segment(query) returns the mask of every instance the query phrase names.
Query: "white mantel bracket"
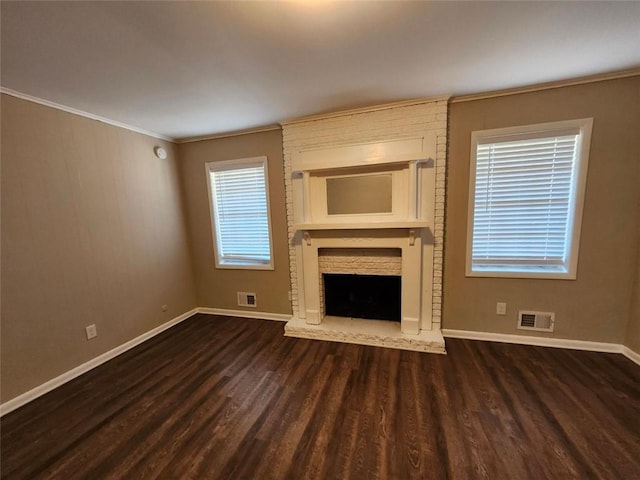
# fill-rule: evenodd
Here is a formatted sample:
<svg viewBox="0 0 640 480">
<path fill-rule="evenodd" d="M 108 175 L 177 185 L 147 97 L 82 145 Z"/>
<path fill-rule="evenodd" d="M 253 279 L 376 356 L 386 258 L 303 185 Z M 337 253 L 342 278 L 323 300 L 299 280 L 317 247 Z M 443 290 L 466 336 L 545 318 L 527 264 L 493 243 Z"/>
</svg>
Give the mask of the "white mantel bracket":
<svg viewBox="0 0 640 480">
<path fill-rule="evenodd" d="M 415 231 L 414 229 L 410 229 L 409 232 L 409 244 L 410 246 L 414 246 L 415 244 L 415 237 L 416 239 Z"/>
</svg>

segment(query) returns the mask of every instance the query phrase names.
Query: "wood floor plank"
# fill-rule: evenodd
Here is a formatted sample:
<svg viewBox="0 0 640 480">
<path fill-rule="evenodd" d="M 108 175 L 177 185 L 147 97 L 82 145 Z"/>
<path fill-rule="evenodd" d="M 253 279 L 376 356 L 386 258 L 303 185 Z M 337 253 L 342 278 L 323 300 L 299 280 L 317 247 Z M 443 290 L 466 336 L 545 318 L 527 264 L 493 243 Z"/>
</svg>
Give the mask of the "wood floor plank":
<svg viewBox="0 0 640 480">
<path fill-rule="evenodd" d="M 447 356 L 282 337 L 283 323 L 204 315 L 195 316 L 1 419 L 1 479 L 163 479 L 167 478 L 222 479 L 463 479 L 494 478 L 527 479 L 640 479 L 640 368 L 621 355 L 449 339 Z"/>
</svg>

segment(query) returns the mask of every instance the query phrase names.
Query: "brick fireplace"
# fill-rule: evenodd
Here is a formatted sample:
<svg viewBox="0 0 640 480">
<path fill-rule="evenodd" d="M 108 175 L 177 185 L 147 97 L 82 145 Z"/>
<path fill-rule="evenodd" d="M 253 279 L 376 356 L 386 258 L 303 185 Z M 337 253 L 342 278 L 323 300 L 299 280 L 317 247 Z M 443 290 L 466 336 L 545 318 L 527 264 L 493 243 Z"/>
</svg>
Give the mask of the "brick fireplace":
<svg viewBox="0 0 640 480">
<path fill-rule="evenodd" d="M 326 312 L 324 308 L 327 301 L 325 297 L 326 287 L 325 279 L 327 275 L 337 275 L 369 277 L 390 277 L 400 279 L 402 274 L 401 249 L 397 248 L 319 248 L 318 253 L 319 278 L 320 286 L 319 290 L 320 296 L 320 316 L 331 315 L 331 312 Z M 383 316 L 366 316 L 358 318 L 375 318 L 388 319 Z M 401 302 L 399 298 L 389 300 L 400 306 Z M 400 313 L 391 320 L 400 321 Z M 383 297 L 386 292 L 382 292 Z"/>
<path fill-rule="evenodd" d="M 283 125 L 287 203 L 289 230 L 293 318 L 285 328 L 286 335 L 444 353 L 444 341 L 440 332 L 442 261 L 442 230 L 444 211 L 444 190 L 447 101 L 439 99 L 296 121 Z M 397 275 L 401 277 L 400 322 L 329 316 L 325 315 L 323 273 L 338 273 L 360 275 Z"/>
</svg>

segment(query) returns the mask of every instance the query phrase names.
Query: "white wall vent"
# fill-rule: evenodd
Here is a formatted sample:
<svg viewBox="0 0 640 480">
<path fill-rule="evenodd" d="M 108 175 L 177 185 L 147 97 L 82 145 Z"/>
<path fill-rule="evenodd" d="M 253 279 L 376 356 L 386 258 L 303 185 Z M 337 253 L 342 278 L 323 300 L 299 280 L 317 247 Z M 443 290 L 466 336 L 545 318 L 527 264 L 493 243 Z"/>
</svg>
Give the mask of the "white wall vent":
<svg viewBox="0 0 640 480">
<path fill-rule="evenodd" d="M 256 295 L 255 293 L 241 292 L 237 292 L 237 301 L 239 306 L 253 307 L 257 307 Z"/>
<path fill-rule="evenodd" d="M 555 314 L 554 312 L 520 311 L 519 312 L 517 329 L 544 331 L 552 332 L 554 328 Z"/>
</svg>

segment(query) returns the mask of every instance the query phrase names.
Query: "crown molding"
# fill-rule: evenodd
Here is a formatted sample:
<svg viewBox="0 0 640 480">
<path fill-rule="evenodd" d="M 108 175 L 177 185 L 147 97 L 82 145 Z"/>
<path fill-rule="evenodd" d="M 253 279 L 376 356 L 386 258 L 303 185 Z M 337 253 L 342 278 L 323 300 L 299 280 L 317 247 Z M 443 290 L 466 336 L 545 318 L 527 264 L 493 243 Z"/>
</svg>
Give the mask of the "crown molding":
<svg viewBox="0 0 640 480">
<path fill-rule="evenodd" d="M 175 139 L 170 137 L 152 132 L 133 126 L 84 111 L 37 97 L 20 92 L 4 87 L 0 87 L 0 93 L 4 94 L 52 108 L 110 125 L 162 140 L 175 143 Z"/>
<path fill-rule="evenodd" d="M 451 97 L 450 103 L 459 103 L 500 97 L 540 91 L 585 84 L 636 76 L 640 76 L 640 67 L 634 69 L 605 73 L 582 77 L 571 79 L 543 83 L 508 89 L 456 96 Z"/>
<path fill-rule="evenodd" d="M 272 131 L 281 129 L 281 125 L 277 124 L 275 125 L 271 125 L 246 129 L 224 133 L 190 137 L 187 137 L 174 140 L 175 143 L 180 144 L 192 143 L 196 142 L 219 139 L 239 136 Z"/>
<path fill-rule="evenodd" d="M 152 132 L 133 126 L 40 98 L 0 86 L 0 93 L 5 94 L 28 101 L 46 106 L 148 136 L 178 144 L 184 144 L 232 137 L 278 130 L 285 126 L 339 117 L 373 112 L 428 103 L 437 102 L 459 103 L 539 91 L 598 82 L 636 76 L 640 76 L 640 68 L 600 74 L 501 90 L 491 91 L 466 95 L 433 97 L 414 99 L 325 113 L 311 115 L 293 119 L 285 120 L 276 125 L 270 125 L 217 134 L 181 138 L 177 139 Z"/>
<path fill-rule="evenodd" d="M 388 103 L 333 112 L 310 115 L 294 119 L 291 119 L 280 122 L 280 126 L 285 126 L 308 122 L 333 118 L 373 112 L 396 108 L 436 102 L 445 102 L 449 101 L 450 96 L 441 96 L 439 97 L 435 97 L 415 99 Z"/>
</svg>

